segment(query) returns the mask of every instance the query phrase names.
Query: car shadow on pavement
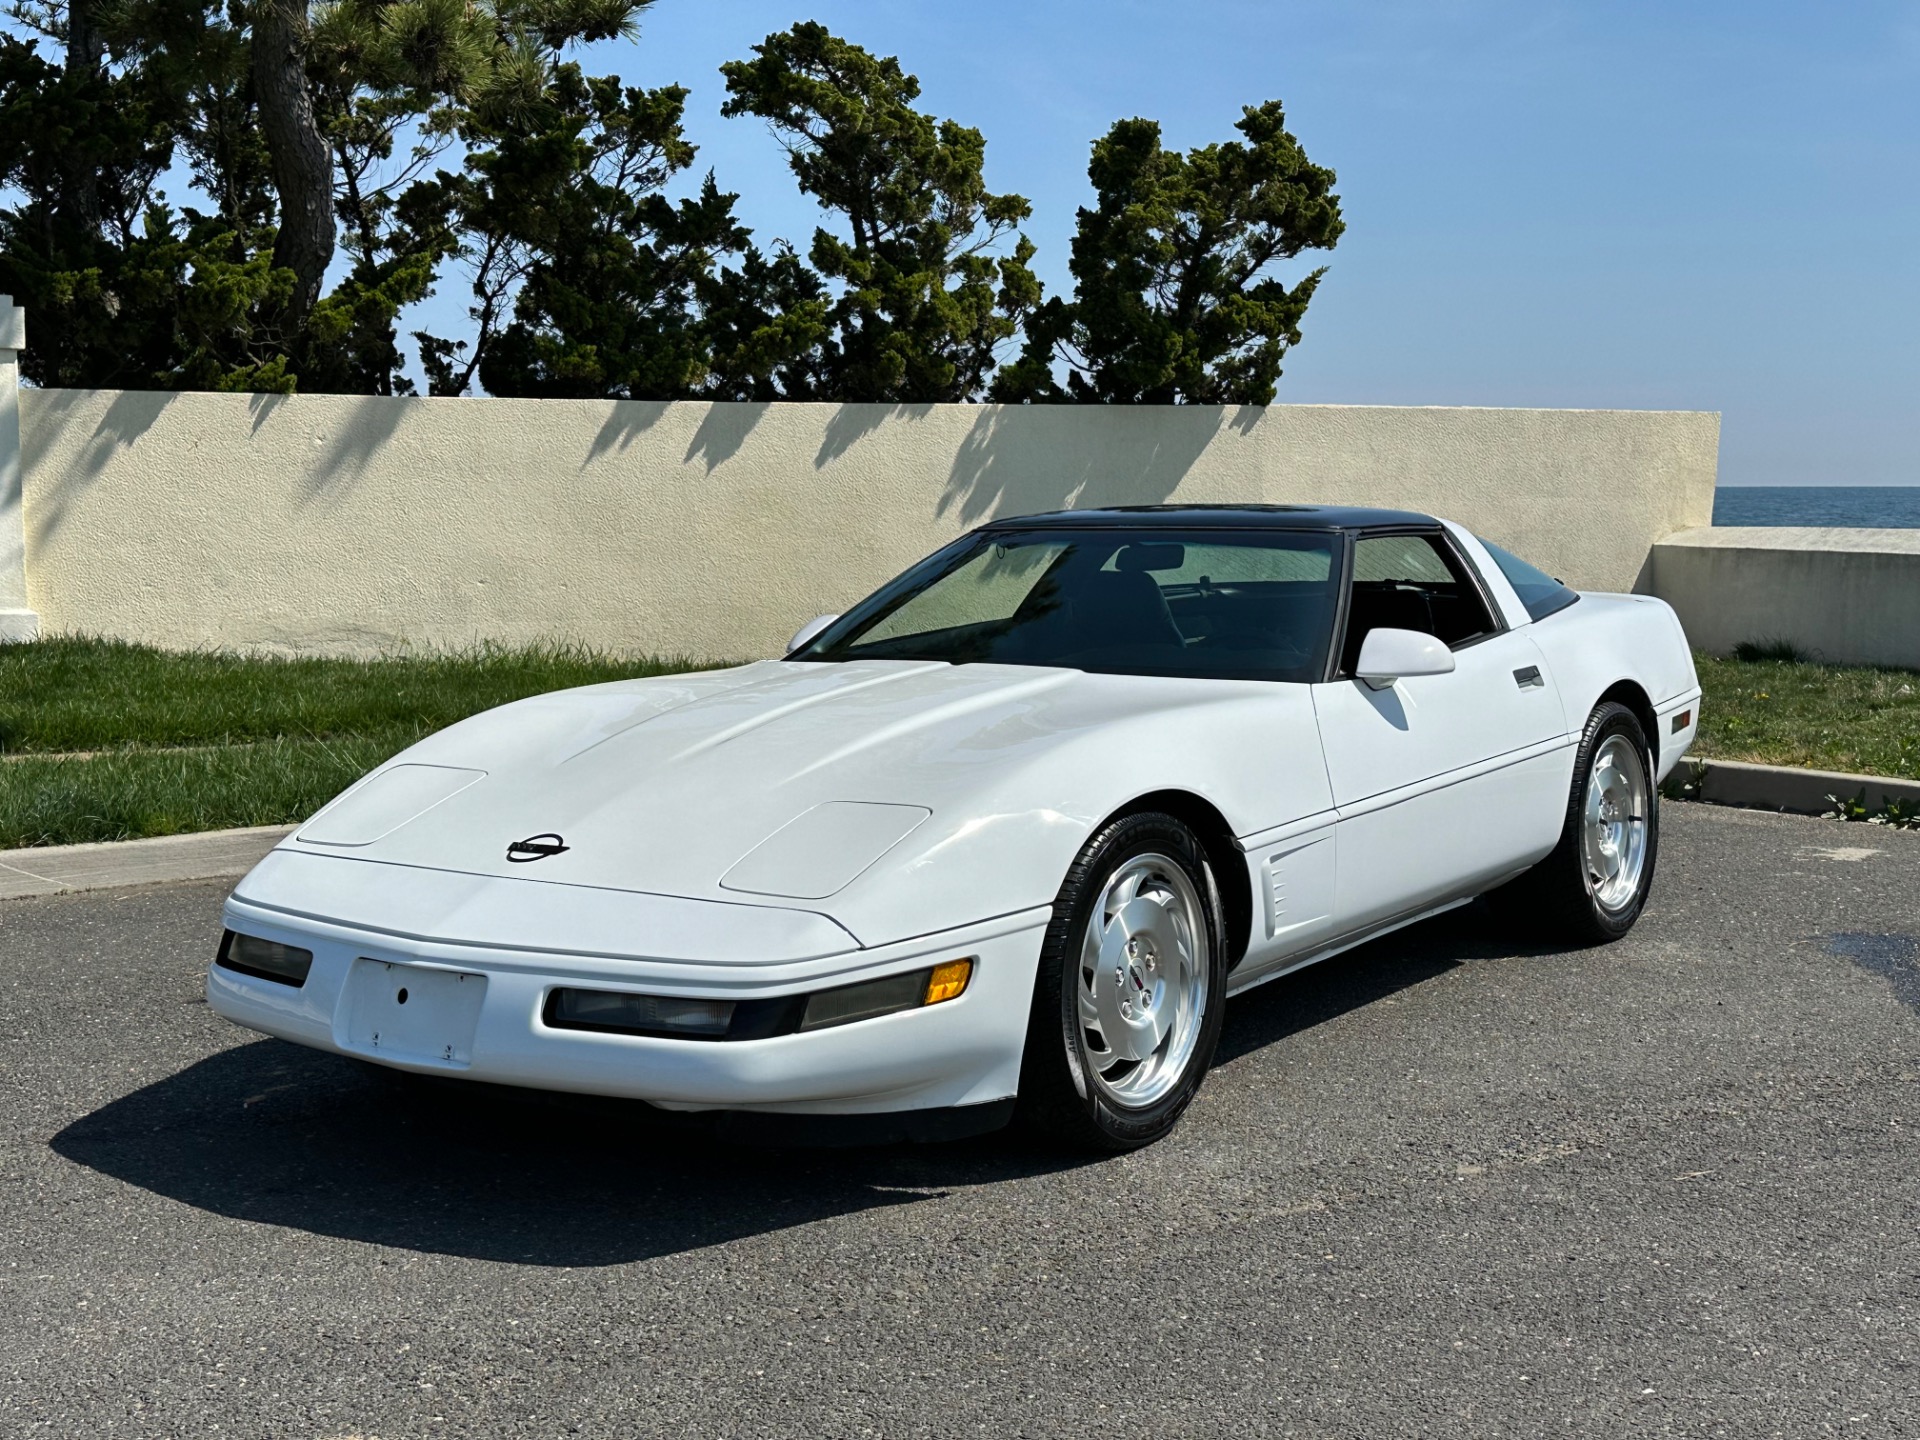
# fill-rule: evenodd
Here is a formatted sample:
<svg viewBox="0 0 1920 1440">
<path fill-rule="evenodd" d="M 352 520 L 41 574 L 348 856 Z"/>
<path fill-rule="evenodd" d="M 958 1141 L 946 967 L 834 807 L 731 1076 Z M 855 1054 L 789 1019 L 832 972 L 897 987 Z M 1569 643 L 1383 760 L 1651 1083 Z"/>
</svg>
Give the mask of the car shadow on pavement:
<svg viewBox="0 0 1920 1440">
<path fill-rule="evenodd" d="M 1279 1041 L 1438 977 L 1471 960 L 1556 954 L 1559 946 L 1541 943 L 1523 922 L 1482 900 L 1390 934 L 1242 993 L 1229 1006 L 1215 1064 L 1224 1065 Z"/>
<path fill-rule="evenodd" d="M 417 1251 L 540 1266 L 583 1267 L 628 1263 L 745 1238 L 848 1213 L 916 1203 L 962 1187 L 1042 1175 L 1086 1162 L 994 1141 L 845 1150 L 769 1149 L 726 1144 L 688 1130 L 639 1103 L 536 1096 L 492 1086 L 402 1084 L 356 1062 L 277 1040 L 259 1040 L 224 1051 L 103 1106 L 54 1135 L 51 1148 L 71 1161 L 182 1203 L 234 1218 Z"/>
<path fill-rule="evenodd" d="M 627 1263 L 725 1243 L 845 1214 L 913 1204 L 976 1185 L 1035 1179 L 1098 1161 L 1098 1157 L 1052 1153 L 999 1134 L 951 1144 L 822 1151 L 753 1147 L 713 1140 L 637 1103 L 559 1097 L 453 1082 L 414 1086 L 369 1066 L 276 1040 L 259 1040 L 232 1047 L 109 1103 L 65 1127 L 49 1143 L 64 1158 L 153 1193 L 232 1218 L 422 1252 L 539 1266 L 587 1267 Z M 1414 927 L 1252 992 L 1230 1008 L 1217 1062 L 1224 1063 L 1448 971 L 1469 958 L 1529 953 L 1529 946 L 1488 927 L 1481 906 Z"/>
</svg>

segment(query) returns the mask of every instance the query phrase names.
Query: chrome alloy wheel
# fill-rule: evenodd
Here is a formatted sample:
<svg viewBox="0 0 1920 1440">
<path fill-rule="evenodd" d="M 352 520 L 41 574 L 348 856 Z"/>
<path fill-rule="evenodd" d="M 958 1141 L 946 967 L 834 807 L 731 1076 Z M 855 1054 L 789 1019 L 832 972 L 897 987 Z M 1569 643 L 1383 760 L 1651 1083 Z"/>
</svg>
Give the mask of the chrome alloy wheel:
<svg viewBox="0 0 1920 1440">
<path fill-rule="evenodd" d="M 1652 792 L 1642 751 L 1625 735 L 1613 734 L 1601 746 L 1593 759 L 1584 802 L 1582 853 L 1588 885 L 1596 903 L 1609 913 L 1626 909 L 1638 892 L 1647 861 Z"/>
<path fill-rule="evenodd" d="M 1147 1108 L 1173 1091 L 1183 1077 L 1202 1029 L 1209 997 L 1209 937 L 1201 899 L 1183 866 L 1163 854 L 1147 853 L 1128 859 L 1109 877 L 1090 916 L 1083 939 L 1077 990 L 1081 1058 L 1087 1080 L 1110 1101 L 1129 1109 Z"/>
</svg>

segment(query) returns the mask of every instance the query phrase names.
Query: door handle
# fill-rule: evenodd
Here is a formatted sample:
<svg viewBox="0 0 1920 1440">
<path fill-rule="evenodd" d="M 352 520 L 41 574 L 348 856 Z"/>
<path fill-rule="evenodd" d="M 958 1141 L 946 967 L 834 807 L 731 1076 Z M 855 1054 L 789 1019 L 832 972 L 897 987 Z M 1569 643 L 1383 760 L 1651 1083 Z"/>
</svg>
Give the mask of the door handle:
<svg viewBox="0 0 1920 1440">
<path fill-rule="evenodd" d="M 1538 666 L 1528 666 L 1513 671 L 1513 676 L 1519 688 L 1523 689 L 1534 688 L 1544 688 L 1546 683 L 1541 671 Z"/>
</svg>

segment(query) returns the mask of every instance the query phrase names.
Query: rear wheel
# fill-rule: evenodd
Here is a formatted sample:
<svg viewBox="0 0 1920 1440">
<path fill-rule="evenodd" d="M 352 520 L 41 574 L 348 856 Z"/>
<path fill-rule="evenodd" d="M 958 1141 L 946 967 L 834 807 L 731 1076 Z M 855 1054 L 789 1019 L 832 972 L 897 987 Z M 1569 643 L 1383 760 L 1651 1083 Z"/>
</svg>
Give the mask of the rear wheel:
<svg viewBox="0 0 1920 1440">
<path fill-rule="evenodd" d="M 1625 936 L 1640 915 L 1651 887 L 1658 850 L 1659 799 L 1650 747 L 1640 722 L 1629 708 L 1605 701 L 1590 716 L 1577 752 L 1563 833 L 1554 852 L 1514 885 L 1538 916 L 1560 934 L 1579 943 L 1603 943 Z"/>
<path fill-rule="evenodd" d="M 1142 813 L 1112 822 L 1088 842 L 1063 883 L 1042 948 L 1022 1072 L 1019 1115 L 1026 1126 L 1071 1145 L 1113 1151 L 1137 1148 L 1167 1134 L 1196 1093 L 1217 1047 L 1224 1004 L 1225 966 L 1218 894 L 1200 842 L 1180 820 L 1162 813 Z"/>
</svg>

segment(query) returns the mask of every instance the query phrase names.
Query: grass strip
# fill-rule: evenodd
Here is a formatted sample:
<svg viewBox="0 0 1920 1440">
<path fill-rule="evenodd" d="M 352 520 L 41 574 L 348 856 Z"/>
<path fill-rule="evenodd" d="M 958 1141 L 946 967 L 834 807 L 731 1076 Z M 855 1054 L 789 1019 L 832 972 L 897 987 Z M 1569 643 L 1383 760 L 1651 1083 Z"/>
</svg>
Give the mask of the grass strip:
<svg viewBox="0 0 1920 1440">
<path fill-rule="evenodd" d="M 57 637 L 0 648 L 0 754 L 100 751 L 123 746 L 187 746 L 282 738 L 307 739 L 384 734 L 398 727 L 429 731 L 509 701 L 562 688 L 705 668 L 713 664 L 673 658 L 612 656 L 581 646 L 481 647 L 468 651 L 360 659 L 325 657 L 280 658 L 220 652 L 169 652 L 123 642 L 77 637 Z"/>
<path fill-rule="evenodd" d="M 1706 757 L 1920 780 L 1920 672 L 1864 667 L 1843 667 L 1780 659 L 1730 660 L 1701 654 L 1695 657 L 1704 693 L 1700 733 L 1692 754 Z"/>
<path fill-rule="evenodd" d="M 280 658 L 220 652 L 169 652 L 117 641 L 58 637 L 0 648 L 0 837 L 0 848 L 92 842 L 301 821 L 371 768 L 423 737 L 471 714 L 535 694 L 596 683 L 710 668 L 712 662 L 610 655 L 579 646 L 502 647 L 374 658 Z"/>
<path fill-rule="evenodd" d="M 186 750 L 129 750 L 80 759 L 29 757 L 0 767 L 0 848 L 109 841 L 247 826 L 293 823 L 309 815 L 362 774 L 428 733 L 426 728 L 397 727 L 375 735 L 319 740 L 276 739 L 247 745 Z"/>
<path fill-rule="evenodd" d="M 560 688 L 707 667 L 687 660 L 609 656 L 579 647 L 485 648 L 463 653 L 355 659 L 250 657 L 218 652 L 172 653 L 112 641 L 58 638 L 0 648 L 0 782 L 0 848 L 113 840 L 301 820 L 369 769 L 433 731 L 492 705 Z M 1828 666 L 1785 659 L 1725 659 L 1701 655 L 1696 660 L 1705 694 L 1696 755 L 1920 779 L 1920 672 Z"/>
</svg>

